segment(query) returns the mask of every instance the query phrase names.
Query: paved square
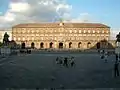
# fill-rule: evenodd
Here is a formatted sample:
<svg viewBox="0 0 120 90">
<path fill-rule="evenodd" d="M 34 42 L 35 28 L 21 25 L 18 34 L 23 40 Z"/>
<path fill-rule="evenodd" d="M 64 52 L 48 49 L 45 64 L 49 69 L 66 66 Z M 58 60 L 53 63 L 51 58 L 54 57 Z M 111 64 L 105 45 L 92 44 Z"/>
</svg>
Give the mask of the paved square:
<svg viewBox="0 0 120 90">
<path fill-rule="evenodd" d="M 62 85 L 67 89 L 71 88 L 75 89 L 82 88 L 115 88 L 120 87 L 120 77 L 114 78 L 113 75 L 113 65 L 115 58 L 115 56 L 109 56 L 108 64 L 103 61 L 105 60 L 101 60 L 99 54 L 32 54 L 30 55 L 26 55 L 14 56 L 10 57 L 7 59 L 0 60 L 0 87 L 5 87 L 24 88 L 37 88 L 35 87 L 44 88 L 52 88 L 50 87 L 60 88 L 60 85 Z M 75 57 L 76 67 L 74 68 L 69 67 L 69 68 L 62 67 L 56 64 L 55 61 L 55 60 L 57 56 L 73 56 Z M 53 81 L 51 80 L 54 79 Z"/>
</svg>

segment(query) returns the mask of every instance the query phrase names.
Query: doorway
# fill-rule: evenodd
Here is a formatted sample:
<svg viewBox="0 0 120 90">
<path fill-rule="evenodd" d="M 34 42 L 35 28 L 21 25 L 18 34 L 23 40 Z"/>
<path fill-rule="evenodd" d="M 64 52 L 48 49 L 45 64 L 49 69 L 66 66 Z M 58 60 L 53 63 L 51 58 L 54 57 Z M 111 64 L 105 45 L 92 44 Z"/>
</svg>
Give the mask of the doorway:
<svg viewBox="0 0 120 90">
<path fill-rule="evenodd" d="M 52 41 L 49 45 L 49 48 L 53 48 L 53 44 Z"/>
<path fill-rule="evenodd" d="M 63 47 L 63 43 L 59 43 L 59 48 L 62 49 Z"/>
<path fill-rule="evenodd" d="M 31 44 L 31 48 L 34 49 L 35 47 L 35 45 L 33 41 Z"/>
<path fill-rule="evenodd" d="M 44 42 L 40 43 L 40 48 L 44 48 L 44 43 L 42 43 Z"/>
<path fill-rule="evenodd" d="M 21 46 L 22 49 L 25 49 L 25 43 L 23 42 Z"/>
</svg>

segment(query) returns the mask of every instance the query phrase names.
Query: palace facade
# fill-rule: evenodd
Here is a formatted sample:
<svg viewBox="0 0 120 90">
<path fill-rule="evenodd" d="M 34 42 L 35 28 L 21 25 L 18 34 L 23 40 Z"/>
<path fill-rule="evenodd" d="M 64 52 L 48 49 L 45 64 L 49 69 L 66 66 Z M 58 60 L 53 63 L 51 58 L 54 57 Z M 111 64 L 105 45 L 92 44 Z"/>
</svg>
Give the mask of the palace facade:
<svg viewBox="0 0 120 90">
<path fill-rule="evenodd" d="M 107 43 L 97 43 L 103 40 L 109 41 L 110 31 L 110 27 L 106 25 L 98 23 L 64 23 L 60 22 L 62 23 L 35 23 L 19 24 L 12 27 L 12 40 L 16 41 L 16 43 L 20 44 L 24 43 L 26 47 L 34 47 L 40 49 L 38 48 L 44 49 L 48 48 L 63 49 L 88 49 L 93 47 L 96 48 L 102 48 L 107 47 Z M 94 45 L 98 44 L 97 45 L 97 46 Z"/>
</svg>

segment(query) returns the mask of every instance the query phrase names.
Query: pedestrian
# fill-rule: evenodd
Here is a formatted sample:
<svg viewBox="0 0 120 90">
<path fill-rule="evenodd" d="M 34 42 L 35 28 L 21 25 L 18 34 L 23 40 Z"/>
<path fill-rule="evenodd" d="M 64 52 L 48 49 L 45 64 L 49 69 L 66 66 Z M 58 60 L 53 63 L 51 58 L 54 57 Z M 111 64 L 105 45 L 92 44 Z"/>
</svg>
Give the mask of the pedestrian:
<svg viewBox="0 0 120 90">
<path fill-rule="evenodd" d="M 103 50 L 100 50 L 100 58 L 103 59 L 104 59 L 104 55 Z"/>
<path fill-rule="evenodd" d="M 68 67 L 68 58 L 66 56 L 64 59 L 64 64 L 63 65 L 67 67 Z"/>
<path fill-rule="evenodd" d="M 119 76 L 119 71 L 118 67 L 119 65 L 118 61 L 115 61 L 114 68 L 114 77 Z"/>
<path fill-rule="evenodd" d="M 74 57 L 71 57 L 71 67 L 75 66 L 75 64 Z"/>
<path fill-rule="evenodd" d="M 58 64 L 59 58 L 57 56 L 56 60 L 56 64 Z"/>
<path fill-rule="evenodd" d="M 61 65 L 63 63 L 61 59 L 60 58 L 59 63 Z"/>
<path fill-rule="evenodd" d="M 105 63 L 107 63 L 108 57 L 108 53 L 106 51 L 104 55 Z"/>
</svg>

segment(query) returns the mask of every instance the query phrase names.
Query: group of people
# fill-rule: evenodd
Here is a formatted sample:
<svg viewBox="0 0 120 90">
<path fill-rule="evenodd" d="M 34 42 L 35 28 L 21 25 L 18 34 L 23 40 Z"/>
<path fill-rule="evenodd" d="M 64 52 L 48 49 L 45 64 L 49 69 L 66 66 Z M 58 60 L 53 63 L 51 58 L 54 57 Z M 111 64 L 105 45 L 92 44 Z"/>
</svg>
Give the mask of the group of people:
<svg viewBox="0 0 120 90">
<path fill-rule="evenodd" d="M 114 77 L 119 76 L 119 65 L 120 59 L 118 55 L 116 53 L 116 59 L 114 65 Z M 108 55 L 109 57 L 108 52 L 105 52 L 105 50 L 101 50 L 100 52 L 100 56 L 102 60 L 103 58 L 107 64 L 108 59 Z"/>
<path fill-rule="evenodd" d="M 105 50 L 100 50 L 100 55 L 101 59 L 104 59 L 105 61 L 106 64 L 108 60 L 108 55 L 109 55 L 107 51 L 105 53 Z"/>
<path fill-rule="evenodd" d="M 56 60 L 56 64 L 59 64 L 64 66 L 67 67 L 71 66 L 71 67 L 75 66 L 75 62 L 74 57 L 68 57 L 70 58 L 66 57 L 57 57 Z"/>
</svg>

